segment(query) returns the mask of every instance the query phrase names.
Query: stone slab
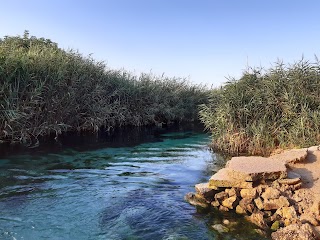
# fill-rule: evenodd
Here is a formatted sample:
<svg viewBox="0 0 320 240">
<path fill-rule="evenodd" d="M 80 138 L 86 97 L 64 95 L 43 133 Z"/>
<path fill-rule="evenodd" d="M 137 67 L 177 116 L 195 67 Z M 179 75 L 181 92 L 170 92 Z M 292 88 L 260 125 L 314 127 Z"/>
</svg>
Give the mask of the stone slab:
<svg viewBox="0 0 320 240">
<path fill-rule="evenodd" d="M 271 159 L 277 160 L 283 162 L 288 165 L 289 164 L 293 164 L 299 162 L 303 162 L 306 158 L 308 153 L 308 149 L 306 148 L 302 148 L 304 149 L 293 149 L 285 151 L 282 153 L 274 155 L 269 157 Z"/>
<path fill-rule="evenodd" d="M 253 183 L 251 182 L 247 182 L 241 179 L 232 178 L 230 174 L 230 171 L 226 168 L 222 168 L 224 169 L 221 169 L 215 174 L 210 178 L 209 183 L 209 187 L 220 187 L 229 188 L 233 187 L 240 188 L 251 188 L 253 187 Z"/>
<path fill-rule="evenodd" d="M 230 173 L 230 177 L 238 179 L 244 181 L 254 181 L 262 179 L 268 179 L 273 180 L 287 177 L 287 170 L 285 164 L 281 161 L 273 161 L 272 159 L 268 158 L 252 156 L 250 157 L 233 157 L 228 163 L 228 169 Z"/>
</svg>

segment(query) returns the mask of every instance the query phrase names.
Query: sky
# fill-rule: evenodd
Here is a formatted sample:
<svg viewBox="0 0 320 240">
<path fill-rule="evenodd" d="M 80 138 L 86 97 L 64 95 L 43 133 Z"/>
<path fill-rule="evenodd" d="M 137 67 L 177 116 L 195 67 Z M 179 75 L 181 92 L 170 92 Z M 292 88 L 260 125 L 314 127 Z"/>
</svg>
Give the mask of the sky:
<svg viewBox="0 0 320 240">
<path fill-rule="evenodd" d="M 48 38 L 57 43 L 63 49 L 73 48 L 86 55 L 92 54 L 93 58 L 106 63 L 109 68 L 118 69 L 123 68 L 136 74 L 144 72 L 171 77 L 187 78 L 193 83 L 216 87 L 226 82 L 228 78 L 239 78 L 247 67 L 262 67 L 269 68 L 279 59 L 287 63 L 292 63 L 303 58 L 313 61 L 315 54 L 320 56 L 320 1 L 302 0 L 191 0 L 39 0 L 0 0 L 0 39 L 7 35 L 12 36 L 23 35 L 24 30 L 29 30 L 30 35 Z"/>
</svg>

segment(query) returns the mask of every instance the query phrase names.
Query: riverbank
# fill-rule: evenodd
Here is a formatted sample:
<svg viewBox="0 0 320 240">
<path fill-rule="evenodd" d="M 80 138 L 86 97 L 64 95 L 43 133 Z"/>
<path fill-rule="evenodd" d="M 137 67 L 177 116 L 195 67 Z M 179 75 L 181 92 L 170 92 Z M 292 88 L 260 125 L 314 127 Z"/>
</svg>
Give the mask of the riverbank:
<svg viewBox="0 0 320 240">
<path fill-rule="evenodd" d="M 273 155 L 268 158 L 258 157 L 234 157 L 227 163 L 225 168 L 221 169 L 210 178 L 209 182 L 196 185 L 196 194 L 190 193 L 186 195 L 186 200 L 192 204 L 207 208 L 217 208 L 221 211 L 234 211 L 245 216 L 245 218 L 258 226 L 259 230 L 277 240 L 292 239 L 320 239 L 320 233 L 320 152 L 316 146 L 305 149 L 296 149 L 287 151 Z"/>
</svg>

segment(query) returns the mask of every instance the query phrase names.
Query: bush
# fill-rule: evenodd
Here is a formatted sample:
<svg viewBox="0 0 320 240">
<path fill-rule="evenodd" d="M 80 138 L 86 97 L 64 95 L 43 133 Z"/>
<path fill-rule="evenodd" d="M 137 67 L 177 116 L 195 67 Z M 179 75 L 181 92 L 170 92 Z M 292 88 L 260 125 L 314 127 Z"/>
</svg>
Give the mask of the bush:
<svg viewBox="0 0 320 240">
<path fill-rule="evenodd" d="M 112 70 L 107 68 L 103 62 L 98 62 L 90 57 L 85 57 L 76 51 L 60 49 L 57 44 L 48 39 L 33 37 L 26 31 L 23 37 L 5 37 L 0 40 L 0 138 L 1 142 L 21 142 L 27 145 L 37 143 L 39 136 L 46 136 L 53 133 L 57 136 L 66 131 L 98 131 L 102 128 L 109 130 L 116 126 L 132 125 L 137 126 L 174 121 L 191 121 L 197 118 L 198 110 L 197 106 L 207 100 L 204 87 L 191 85 L 184 79 L 160 77 L 149 74 L 142 74 L 138 77 L 124 70 Z"/>
</svg>

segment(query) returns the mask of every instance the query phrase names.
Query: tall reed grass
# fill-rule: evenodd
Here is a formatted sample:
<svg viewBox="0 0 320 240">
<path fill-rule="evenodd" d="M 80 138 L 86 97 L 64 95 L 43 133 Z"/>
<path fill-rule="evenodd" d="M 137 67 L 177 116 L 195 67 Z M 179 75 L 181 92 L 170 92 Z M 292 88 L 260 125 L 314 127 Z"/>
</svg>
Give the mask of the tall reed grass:
<svg viewBox="0 0 320 240">
<path fill-rule="evenodd" d="M 207 99 L 204 87 L 199 85 L 192 85 L 185 79 L 160 77 L 149 74 L 134 75 L 124 70 L 116 70 L 108 69 L 103 62 L 98 62 L 90 57 L 83 56 L 79 52 L 71 50 L 64 50 L 51 40 L 32 36 L 26 31 L 23 36 L 11 37 L 7 36 L 0 40 L 0 141 L 13 143 L 18 142 L 27 145 L 33 145 L 38 142 L 39 136 L 57 135 L 67 131 L 90 131 L 109 130 L 117 126 L 131 125 L 138 126 L 174 121 L 194 121 L 197 117 L 199 104 L 205 103 Z"/>
<path fill-rule="evenodd" d="M 230 80 L 222 87 L 212 90 L 209 95 L 209 103 L 202 105 L 200 112 L 200 118 L 207 128 L 211 131 L 213 140 L 212 143 L 213 148 L 233 155 L 246 154 L 252 154 L 268 155 L 274 150 L 278 148 L 303 147 L 319 144 L 320 138 L 320 63 L 317 58 L 314 63 L 303 59 L 292 64 L 286 64 L 279 62 L 267 70 L 259 69 L 252 69 L 245 72 L 239 80 Z"/>
</svg>

